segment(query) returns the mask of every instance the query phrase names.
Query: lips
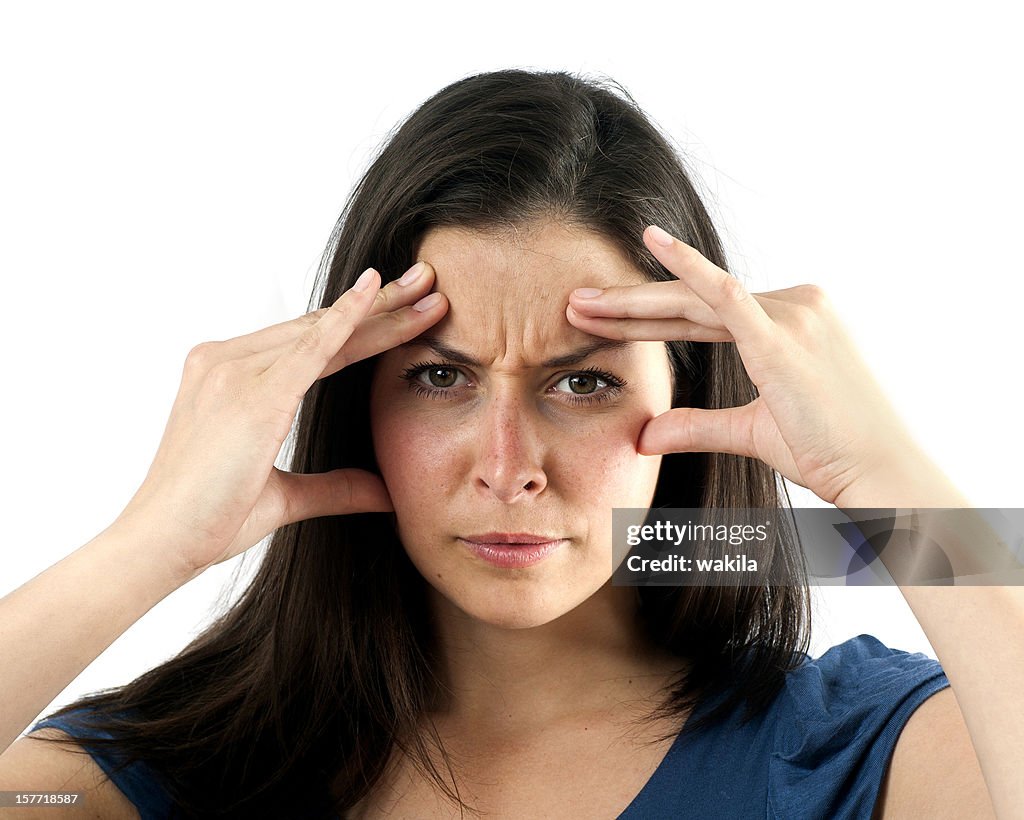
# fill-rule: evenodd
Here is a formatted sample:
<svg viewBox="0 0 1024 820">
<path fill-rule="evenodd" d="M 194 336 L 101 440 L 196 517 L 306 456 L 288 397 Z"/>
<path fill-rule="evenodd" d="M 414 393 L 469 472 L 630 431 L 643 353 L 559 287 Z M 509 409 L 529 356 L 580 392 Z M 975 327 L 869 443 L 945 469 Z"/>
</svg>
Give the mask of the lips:
<svg viewBox="0 0 1024 820">
<path fill-rule="evenodd" d="M 540 544 L 563 540 L 557 536 L 548 536 L 529 533 L 490 532 L 482 534 L 467 536 L 462 539 L 479 544 L 522 545 Z"/>
<path fill-rule="evenodd" d="M 530 533 L 486 533 L 459 539 L 476 557 L 498 568 L 511 570 L 527 568 L 539 563 L 549 556 L 555 554 L 568 544 L 568 540 Z"/>
</svg>

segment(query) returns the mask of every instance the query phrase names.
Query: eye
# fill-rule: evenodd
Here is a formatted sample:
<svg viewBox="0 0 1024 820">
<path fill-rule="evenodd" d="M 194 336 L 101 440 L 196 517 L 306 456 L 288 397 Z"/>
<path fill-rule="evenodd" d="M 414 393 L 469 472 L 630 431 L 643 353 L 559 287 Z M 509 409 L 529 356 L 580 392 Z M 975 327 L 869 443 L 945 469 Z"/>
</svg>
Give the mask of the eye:
<svg viewBox="0 0 1024 820">
<path fill-rule="evenodd" d="M 406 371 L 406 378 L 415 379 L 412 383 L 419 386 L 446 389 L 455 386 L 459 372 L 456 368 L 440 364 L 426 364 L 417 366 L 411 371 Z M 427 380 L 427 384 L 423 384 L 419 378 L 422 374 Z"/>
<path fill-rule="evenodd" d="M 567 376 L 558 383 L 559 385 L 563 384 L 568 386 L 569 390 L 578 395 L 588 395 L 591 393 L 595 393 L 603 387 L 607 387 L 608 383 L 591 373 L 575 373 L 570 376 Z"/>
<path fill-rule="evenodd" d="M 401 374 L 401 378 L 409 384 L 409 389 L 426 398 L 456 398 L 460 391 L 455 389 L 470 384 L 464 373 L 455 365 L 434 361 L 419 361 Z M 600 401 L 607 401 L 623 391 L 626 382 L 600 370 L 589 369 L 572 373 L 556 382 L 552 389 L 570 404 L 595 404 Z"/>
<path fill-rule="evenodd" d="M 468 381 L 462 371 L 449 364 L 444 364 L 433 361 L 421 361 L 402 373 L 401 378 L 407 381 L 411 390 L 429 398 L 446 398 L 448 393 L 452 392 L 451 388 L 460 386 Z M 462 383 L 458 380 L 462 376 Z"/>
<path fill-rule="evenodd" d="M 592 403 L 609 399 L 619 392 L 624 385 L 622 381 L 603 371 L 590 369 L 577 372 L 565 377 L 558 384 L 567 383 L 572 393 L 566 397 L 573 403 Z M 606 389 L 602 392 L 600 388 L 603 384 Z"/>
</svg>

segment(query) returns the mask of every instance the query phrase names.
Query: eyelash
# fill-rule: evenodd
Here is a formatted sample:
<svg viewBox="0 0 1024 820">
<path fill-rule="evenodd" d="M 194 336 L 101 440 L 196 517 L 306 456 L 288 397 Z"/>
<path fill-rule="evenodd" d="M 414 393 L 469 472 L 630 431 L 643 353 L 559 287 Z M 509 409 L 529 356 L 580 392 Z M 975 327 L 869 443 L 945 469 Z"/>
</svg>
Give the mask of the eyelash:
<svg viewBox="0 0 1024 820">
<path fill-rule="evenodd" d="M 603 370 L 595 368 L 588 368 L 571 372 L 568 376 L 588 375 L 606 382 L 608 386 L 600 393 L 586 395 L 576 394 L 565 394 L 572 405 L 591 405 L 610 400 L 620 393 L 627 383 L 623 380 Z M 406 369 L 401 377 L 409 383 L 409 387 L 419 395 L 431 398 L 447 398 L 443 395 L 450 392 L 452 388 L 443 388 L 429 387 L 417 380 L 420 374 L 431 369 L 443 369 L 461 372 L 457 366 L 440 362 L 419 362 Z"/>
</svg>

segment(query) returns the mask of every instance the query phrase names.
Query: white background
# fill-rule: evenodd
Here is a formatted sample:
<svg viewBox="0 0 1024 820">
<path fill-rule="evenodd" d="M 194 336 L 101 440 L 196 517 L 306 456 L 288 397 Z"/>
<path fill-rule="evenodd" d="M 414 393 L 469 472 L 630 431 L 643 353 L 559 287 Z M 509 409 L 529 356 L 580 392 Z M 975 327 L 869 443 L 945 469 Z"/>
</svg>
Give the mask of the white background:
<svg viewBox="0 0 1024 820">
<path fill-rule="evenodd" d="M 597 6 L 522 2 L 504 8 L 465 4 L 353 4 L 177 3 L 36 3 L 0 12 L 0 267 L 3 277 L 4 400 L 0 405 L 6 448 L 0 594 L 6 594 L 85 543 L 114 519 L 142 480 L 159 441 L 188 350 L 199 341 L 226 338 L 304 313 L 315 267 L 348 192 L 389 130 L 432 93 L 469 73 L 511 67 L 570 70 L 618 79 L 686 153 L 725 240 L 731 267 L 756 292 L 813 281 L 827 290 L 879 380 L 926 450 L 977 506 L 1021 506 L 1020 351 L 1022 174 L 1019 29 L 1000 4 L 866 3 L 847 10 L 821 4 L 676 3 L 662 8 L 631 3 L 601 14 Z M 164 600 L 101 655 L 51 706 L 131 679 L 177 652 L 202 628 L 240 561 L 214 568 Z M 817 589 L 813 654 L 864 631 L 895 647 L 934 654 L 897 589 Z M 794 504 L 815 502 L 796 490 Z"/>
</svg>

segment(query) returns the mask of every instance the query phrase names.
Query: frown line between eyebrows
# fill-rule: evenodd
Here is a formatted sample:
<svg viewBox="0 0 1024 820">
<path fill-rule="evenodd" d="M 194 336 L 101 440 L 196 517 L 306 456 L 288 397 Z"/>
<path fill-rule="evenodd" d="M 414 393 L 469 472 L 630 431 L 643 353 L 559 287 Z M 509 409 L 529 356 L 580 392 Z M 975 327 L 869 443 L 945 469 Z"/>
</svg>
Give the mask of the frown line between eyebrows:
<svg viewBox="0 0 1024 820">
<path fill-rule="evenodd" d="M 626 350 L 635 343 L 632 341 L 601 338 L 562 355 L 551 358 L 542 363 L 542 367 L 549 368 L 563 367 L 578 364 L 595 354 L 604 351 Z M 400 348 L 425 347 L 452 363 L 483 368 L 484 364 L 474 357 L 450 346 L 433 336 L 420 336 L 399 346 Z"/>
</svg>

